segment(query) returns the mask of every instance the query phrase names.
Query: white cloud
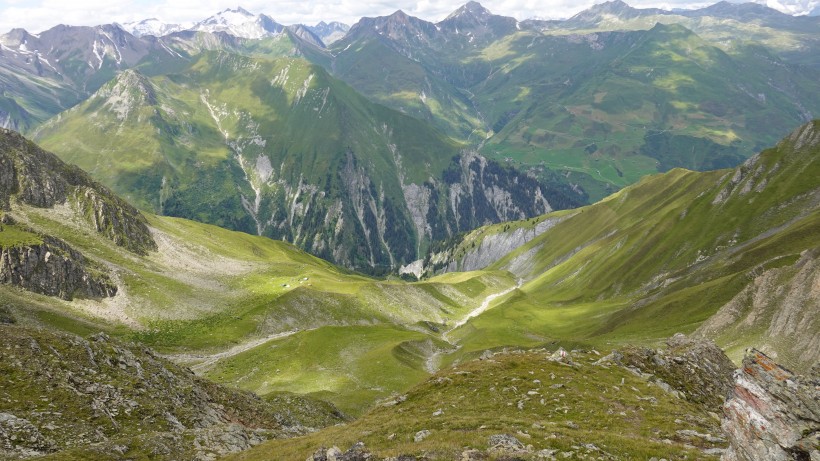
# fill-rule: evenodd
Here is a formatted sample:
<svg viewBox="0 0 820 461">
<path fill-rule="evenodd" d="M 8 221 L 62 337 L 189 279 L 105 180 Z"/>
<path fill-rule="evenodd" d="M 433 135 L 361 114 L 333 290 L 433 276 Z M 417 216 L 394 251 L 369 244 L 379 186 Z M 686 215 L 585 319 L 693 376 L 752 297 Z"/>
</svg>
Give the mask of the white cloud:
<svg viewBox="0 0 820 461">
<path fill-rule="evenodd" d="M 181 23 L 198 21 L 227 8 L 235 8 L 238 4 L 251 12 L 268 14 L 282 24 L 304 23 L 314 24 L 320 21 L 341 21 L 351 25 L 364 16 L 384 16 L 400 9 L 409 14 L 431 21 L 441 20 L 466 1 L 404 0 L 365 2 L 358 0 L 320 0 L 316 1 L 294 0 L 129 0 L 120 1 L 101 0 L 1 0 L 0 5 L 0 34 L 18 26 L 35 33 L 59 24 L 84 25 L 134 21 L 154 17 L 167 22 Z M 532 17 L 553 18 L 566 18 L 600 1 L 554 0 L 486 0 L 481 3 L 494 13 L 524 19 Z M 756 0 L 791 15 L 806 12 L 819 5 L 820 0 Z M 689 8 L 704 6 L 704 2 L 695 0 L 635 0 L 627 2 L 636 7 Z"/>
</svg>

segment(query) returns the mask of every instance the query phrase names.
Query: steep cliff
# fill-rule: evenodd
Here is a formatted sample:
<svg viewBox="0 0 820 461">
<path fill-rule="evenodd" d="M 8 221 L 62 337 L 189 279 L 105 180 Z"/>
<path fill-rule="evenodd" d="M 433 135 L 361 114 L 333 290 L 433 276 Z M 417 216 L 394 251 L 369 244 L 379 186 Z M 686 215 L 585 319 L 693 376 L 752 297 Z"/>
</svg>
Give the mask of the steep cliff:
<svg viewBox="0 0 820 461">
<path fill-rule="evenodd" d="M 0 283 L 18 286 L 30 291 L 69 300 L 75 297 L 97 298 L 114 296 L 118 289 L 100 265 L 89 260 L 62 240 L 48 236 L 40 236 L 23 229 L 18 225 L 7 223 L 0 226 Z M 32 241 L 9 242 L 8 233 L 27 234 Z"/>
</svg>

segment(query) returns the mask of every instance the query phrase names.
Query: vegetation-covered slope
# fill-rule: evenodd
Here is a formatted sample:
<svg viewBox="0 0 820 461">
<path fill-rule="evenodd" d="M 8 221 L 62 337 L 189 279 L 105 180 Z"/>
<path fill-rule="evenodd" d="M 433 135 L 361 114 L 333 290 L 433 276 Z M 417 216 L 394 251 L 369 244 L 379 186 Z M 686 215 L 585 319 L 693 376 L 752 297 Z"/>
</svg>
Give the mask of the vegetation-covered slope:
<svg viewBox="0 0 820 461">
<path fill-rule="evenodd" d="M 302 405 L 313 409 L 314 416 L 294 419 L 291 407 L 298 408 L 299 403 L 291 400 L 265 401 L 250 393 L 220 386 L 194 376 L 190 372 L 159 357 L 143 346 L 120 343 L 103 334 L 94 335 L 87 340 L 73 335 L 57 334 L 47 330 L 4 324 L 0 328 L 4 345 L 0 352 L 0 415 L 0 454 L 6 459 L 53 453 L 53 459 L 122 459 L 148 456 L 152 452 L 163 459 L 198 459 L 216 456 L 247 448 L 268 439 L 303 434 L 311 430 L 311 423 L 332 424 L 342 419 L 318 405 L 305 400 Z"/>
<path fill-rule="evenodd" d="M 346 266 L 368 271 L 387 272 L 418 258 L 429 242 L 485 223 L 530 216 L 580 203 L 580 196 L 568 189 L 546 187 L 528 176 L 471 154 L 418 120 L 369 102 L 319 67 L 299 58 L 266 59 L 219 51 L 201 53 L 195 61 L 177 73 L 149 78 L 129 69 L 81 104 L 45 125 L 37 132 L 38 140 L 70 162 L 76 163 L 142 208 L 290 241 L 307 251 Z"/>
<path fill-rule="evenodd" d="M 245 382 L 245 386 L 265 394 L 278 390 L 320 394 L 340 403 L 345 411 L 358 412 L 374 400 L 413 384 L 430 372 L 425 358 L 443 347 L 435 334 L 439 325 L 462 316 L 489 295 L 516 283 L 506 272 L 484 272 L 449 276 L 413 285 L 395 281 L 378 281 L 345 271 L 282 242 L 179 219 L 140 214 L 129 207 L 155 246 L 142 254 L 126 251 L 113 240 L 101 239 L 95 226 L 73 202 L 45 208 L 33 206 L 11 195 L 11 209 L 5 212 L 7 223 L 0 231 L 0 239 L 9 246 L 41 244 L 44 236 L 56 236 L 103 274 L 112 289 L 102 296 L 87 293 L 71 302 L 48 296 L 58 294 L 17 283 L 26 290 L 3 287 L 0 296 L 23 324 L 57 328 L 84 335 L 100 330 L 149 345 L 202 372 L 209 372 L 226 382 Z M 3 144 L 6 156 L 37 168 L 15 170 L 15 179 L 27 184 L 38 178 L 48 178 L 36 184 L 75 184 L 73 177 L 88 178 L 79 169 L 67 166 L 15 134 L 7 134 L 18 142 Z M 256 362 L 243 360 L 248 354 L 267 353 L 271 348 L 290 349 L 294 353 L 269 362 L 277 367 L 259 367 Z M 140 241 L 145 235 L 125 233 L 126 245 Z M 393 369 L 396 377 L 385 376 L 374 364 Z M 363 343 L 374 349 L 369 357 L 360 353 Z M 318 353 L 330 345 L 340 354 Z M 347 373 L 336 372 L 338 366 L 350 367 Z M 35 162 L 39 155 L 52 161 Z M 27 148 L 13 150 L 20 142 Z M 37 191 L 61 189 L 50 186 Z"/>
<path fill-rule="evenodd" d="M 512 343 L 534 344 L 555 339 L 601 341 L 643 341 L 670 335 L 676 331 L 690 332 L 721 309 L 722 315 L 710 320 L 699 332 L 716 338 L 736 356 L 751 344 L 775 349 L 784 363 L 800 368 L 809 367 L 820 353 L 816 337 L 819 302 L 816 290 L 820 189 L 817 182 L 820 123 L 814 121 L 795 131 L 775 147 L 762 152 L 735 169 L 701 173 L 678 169 L 646 179 L 594 205 L 562 215 L 554 226 L 488 267 L 507 270 L 528 281 L 500 305 L 453 333 L 468 350 Z M 512 225 L 506 232 L 538 225 L 534 220 Z M 791 291 L 779 291 L 772 286 L 774 279 Z M 496 226 L 496 232 L 505 233 L 504 226 Z"/>
<path fill-rule="evenodd" d="M 480 252 L 486 239 L 544 226 L 507 254 L 474 259 L 475 271 L 447 273 L 419 282 L 379 281 L 345 271 L 282 242 L 181 219 L 145 215 L 156 249 L 140 255 L 102 237 L 79 209 L 68 204 L 44 209 L 14 198 L 5 216 L 17 223 L 0 229 L 0 238 L 18 239 L 20 244 L 36 243 L 38 236 L 56 236 L 106 272 L 117 289 L 114 296 L 69 301 L 5 285 L 0 291 L 1 318 L 13 317 L 23 326 L 62 330 L 86 336 L 101 330 L 114 337 L 136 340 L 207 377 L 276 400 L 279 390 L 307 394 L 335 402 L 343 412 L 359 416 L 378 401 L 404 392 L 436 370 L 502 347 L 552 344 L 609 350 L 612 342 L 654 344 L 677 330 L 714 338 L 734 355 L 749 344 L 776 352 L 785 363 L 804 370 L 817 358 L 817 259 L 818 211 L 817 156 L 820 145 L 820 123 L 812 122 L 734 170 L 700 173 L 676 169 L 644 180 L 595 205 L 477 231 L 462 242 L 460 249 Z M 647 443 L 606 442 L 624 451 L 620 458 L 656 452 L 657 424 L 635 430 Z M 55 161 L 39 163 L 31 177 L 61 178 L 73 170 Z M 471 444 L 482 450 L 488 433 L 479 432 L 486 423 L 474 421 L 464 427 L 480 428 Z M 581 408 L 580 414 L 592 421 L 607 421 L 593 406 Z M 345 431 L 343 445 L 359 435 Z M 17 153 L 27 160 L 33 149 Z"/>
<path fill-rule="evenodd" d="M 657 10 L 635 10 L 618 1 L 597 6 L 569 21 L 517 21 L 493 14 L 472 1 L 436 25 L 398 12 L 388 17 L 362 19 L 343 40 L 333 44 L 333 73 L 370 98 L 432 122 L 452 136 L 480 146 L 483 154 L 567 174 L 569 182 L 582 186 L 595 200 L 650 173 L 681 167 L 702 170 L 734 166 L 757 151 L 776 142 L 797 124 L 806 122 L 819 111 L 817 66 L 804 66 L 789 60 L 793 52 L 816 57 L 817 20 L 808 18 L 779 18 L 753 30 L 737 13 L 701 10 L 704 15 L 694 18 L 664 14 Z"/>
</svg>

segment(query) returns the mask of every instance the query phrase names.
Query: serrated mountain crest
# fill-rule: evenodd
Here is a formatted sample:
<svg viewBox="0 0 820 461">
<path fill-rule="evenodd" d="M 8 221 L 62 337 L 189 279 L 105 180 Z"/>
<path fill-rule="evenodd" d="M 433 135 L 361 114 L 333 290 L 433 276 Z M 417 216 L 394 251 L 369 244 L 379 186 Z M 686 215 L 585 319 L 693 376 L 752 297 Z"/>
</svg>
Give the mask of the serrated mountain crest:
<svg viewBox="0 0 820 461">
<path fill-rule="evenodd" d="M 338 22 L 333 22 L 327 23 L 322 21 L 314 26 L 304 26 L 309 30 L 319 37 L 324 44 L 328 45 L 344 37 L 350 29 L 349 25 Z"/>
<path fill-rule="evenodd" d="M 386 37 L 394 41 L 407 44 L 428 42 L 432 37 L 437 36 L 438 30 L 434 24 L 424 20 L 408 15 L 400 9 L 390 15 L 372 18 L 363 18 L 350 29 L 348 35 L 352 36 L 358 34 L 373 34 Z"/>
</svg>

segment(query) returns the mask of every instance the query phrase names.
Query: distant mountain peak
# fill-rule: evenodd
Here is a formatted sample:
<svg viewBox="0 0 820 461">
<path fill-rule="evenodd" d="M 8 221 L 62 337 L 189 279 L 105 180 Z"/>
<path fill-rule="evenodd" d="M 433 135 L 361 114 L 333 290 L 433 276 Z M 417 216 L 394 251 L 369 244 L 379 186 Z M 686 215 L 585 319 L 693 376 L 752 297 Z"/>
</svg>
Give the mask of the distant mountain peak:
<svg viewBox="0 0 820 461">
<path fill-rule="evenodd" d="M 459 8 L 437 25 L 447 33 L 468 37 L 468 42 L 473 46 L 500 38 L 513 32 L 519 28 L 518 22 L 515 18 L 496 15 L 477 2 L 470 1 Z"/>
<path fill-rule="evenodd" d="M 474 1 L 469 1 L 456 10 L 448 16 L 445 20 L 457 18 L 464 15 L 469 15 L 475 17 L 487 17 L 492 16 L 492 13 L 478 2 Z"/>
<path fill-rule="evenodd" d="M 31 34 L 23 28 L 14 28 L 4 35 L 0 35 L 0 44 L 1 44 L 7 47 L 16 48 L 23 44 L 31 38 L 35 38 L 37 37 Z"/>
<path fill-rule="evenodd" d="M 183 30 L 191 25 L 175 24 L 166 23 L 156 18 L 148 18 L 143 20 L 119 24 L 115 24 L 119 27 L 135 36 L 140 37 L 149 35 L 159 37 Z"/>
<path fill-rule="evenodd" d="M 400 9 L 395 11 L 395 12 L 388 16 L 388 18 L 401 19 L 408 19 L 410 16 L 406 14 L 403 10 Z"/>
<path fill-rule="evenodd" d="M 597 14 L 610 14 L 619 16 L 625 13 L 633 13 L 640 10 L 633 7 L 621 0 L 610 0 L 605 2 L 595 4 L 578 14 L 578 15 L 594 13 Z"/>
<path fill-rule="evenodd" d="M 263 14 L 255 15 L 241 7 L 232 8 L 228 8 L 200 22 L 193 26 L 192 30 L 208 32 L 224 32 L 234 36 L 243 38 L 256 39 L 268 37 L 280 34 L 285 27 L 280 24 L 276 23 L 273 19 Z"/>
<path fill-rule="evenodd" d="M 328 45 L 342 38 L 349 31 L 350 27 L 349 25 L 334 21 L 329 23 L 321 21 L 314 26 L 306 26 L 308 30 L 309 30 L 321 39 L 322 43 Z"/>
<path fill-rule="evenodd" d="M 247 10 L 240 6 L 236 6 L 238 7 L 234 9 L 228 8 L 218 14 L 233 13 L 239 14 L 250 17 L 255 17 L 255 15 L 251 13 Z"/>
<path fill-rule="evenodd" d="M 752 2 L 738 3 L 734 3 L 724 0 L 702 9 L 703 12 L 733 14 L 750 14 L 763 15 L 788 16 L 788 15 L 766 5 Z"/>
</svg>

